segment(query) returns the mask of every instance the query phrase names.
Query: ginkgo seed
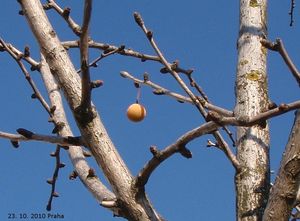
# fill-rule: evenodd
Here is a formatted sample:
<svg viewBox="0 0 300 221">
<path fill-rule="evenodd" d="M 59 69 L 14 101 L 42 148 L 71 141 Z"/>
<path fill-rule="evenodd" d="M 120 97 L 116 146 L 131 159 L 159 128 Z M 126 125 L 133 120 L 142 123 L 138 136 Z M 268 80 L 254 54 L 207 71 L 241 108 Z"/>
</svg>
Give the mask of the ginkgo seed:
<svg viewBox="0 0 300 221">
<path fill-rule="evenodd" d="M 132 104 L 128 107 L 127 111 L 127 115 L 128 119 L 134 122 L 138 122 L 143 120 L 145 118 L 146 114 L 146 110 L 144 106 L 140 104 L 136 103 L 135 103 L 133 104 Z"/>
</svg>

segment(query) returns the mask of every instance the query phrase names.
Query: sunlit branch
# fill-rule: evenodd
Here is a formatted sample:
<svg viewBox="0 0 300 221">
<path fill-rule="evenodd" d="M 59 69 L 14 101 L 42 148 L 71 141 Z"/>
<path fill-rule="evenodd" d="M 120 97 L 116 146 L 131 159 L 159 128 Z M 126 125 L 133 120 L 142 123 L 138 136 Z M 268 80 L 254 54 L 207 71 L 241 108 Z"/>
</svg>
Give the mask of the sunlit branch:
<svg viewBox="0 0 300 221">
<path fill-rule="evenodd" d="M 55 144 L 62 146 L 69 146 L 71 145 L 80 146 L 84 145 L 80 137 L 65 137 L 55 136 L 45 135 L 34 133 L 30 131 L 21 128 L 17 130 L 19 134 L 5 133 L 7 132 L 0 131 L 0 137 L 14 141 L 38 141 Z"/>
<path fill-rule="evenodd" d="M 279 105 L 278 107 L 273 109 L 257 115 L 253 117 L 245 119 L 237 119 L 234 117 L 222 117 L 216 113 L 211 112 L 207 113 L 212 121 L 206 123 L 197 128 L 193 129 L 182 136 L 174 143 L 165 148 L 164 150 L 160 151 L 153 146 L 151 150 L 153 157 L 143 168 L 139 173 L 136 179 L 136 184 L 140 187 L 144 186 L 147 182 L 152 173 L 162 162 L 175 153 L 179 152 L 179 150 L 193 140 L 203 135 L 213 133 L 220 127 L 224 125 L 241 126 L 247 127 L 252 126 L 256 124 L 261 125 L 261 122 L 266 120 L 283 114 L 289 111 L 295 110 L 300 108 L 300 100 L 292 103 Z M 235 155 L 231 151 L 227 151 L 227 156 L 231 161 L 235 161 L 236 159 Z M 211 146 L 215 146 L 218 147 L 218 143 Z M 238 161 L 233 163 L 238 164 Z"/>
<path fill-rule="evenodd" d="M 11 44 L 6 43 L 6 47 L 10 49 L 13 54 L 20 59 L 24 60 L 25 61 L 29 64 L 31 65 L 31 71 L 38 70 L 40 65 L 40 63 L 35 60 L 30 56 L 27 53 L 26 57 L 24 53 L 20 51 Z M 0 51 L 5 51 L 5 47 L 0 42 Z M 30 49 L 27 47 L 26 47 L 26 48 Z"/>
<path fill-rule="evenodd" d="M 155 147 L 151 147 L 150 149 L 153 155 L 152 159 L 149 161 L 147 163 L 139 173 L 136 178 L 136 183 L 135 183 L 137 187 L 141 187 L 145 186 L 154 170 L 165 160 L 174 154 L 180 152 L 180 149 L 185 147 L 188 143 L 200 136 L 211 133 L 216 130 L 219 126 L 213 122 L 208 122 L 199 127 L 192 130 L 188 132 L 183 135 L 174 143 L 168 146 L 161 151 L 157 150 L 157 148 Z"/>
<path fill-rule="evenodd" d="M 112 201 L 115 199 L 115 195 L 105 187 L 99 179 L 99 178 L 90 179 L 86 179 L 88 172 L 90 168 L 85 158 L 92 155 L 84 150 L 83 150 L 81 146 L 69 145 L 68 153 L 73 164 L 76 174 L 87 188 L 95 197 L 100 204 L 103 201 Z M 59 135 L 63 137 L 72 137 L 73 135 L 67 120 L 66 117 L 58 84 L 55 80 L 45 59 L 42 54 L 41 67 L 41 74 L 47 90 L 51 104 L 57 108 L 53 114 L 54 120 L 58 122 L 63 122 L 65 126 L 59 131 Z M 84 147 L 86 146 L 82 140 L 81 141 Z M 114 211 L 114 207 L 110 209 Z"/>
<path fill-rule="evenodd" d="M 48 4 L 44 5 L 44 8 L 47 9 L 53 8 L 57 13 L 63 17 L 68 24 L 69 26 L 72 30 L 77 36 L 80 36 L 81 32 L 81 29 L 79 25 L 71 18 L 70 13 L 71 9 L 69 8 L 62 9 L 54 0 L 48 0 Z"/>
<path fill-rule="evenodd" d="M 8 52 L 12 58 L 16 61 L 23 73 L 25 77 L 32 89 L 34 93 L 32 96 L 32 98 L 37 98 L 48 113 L 50 114 L 51 112 L 50 108 L 46 101 L 43 97 L 36 85 L 31 77 L 29 73 L 26 69 L 24 65 L 21 60 L 20 54 L 17 54 L 13 52 L 9 46 L 5 43 L 3 39 L 0 38 L 0 42 L 4 49 L 4 50 Z"/>
<path fill-rule="evenodd" d="M 139 13 L 135 12 L 134 15 L 135 20 L 139 27 L 142 29 L 150 43 L 152 47 L 157 54 L 160 59 L 161 63 L 164 65 L 167 70 L 175 79 L 182 88 L 188 95 L 199 111 L 206 120 L 207 114 L 205 110 L 197 98 L 184 82 L 176 71 L 177 66 L 178 66 L 177 62 L 174 62 L 171 66 L 170 64 L 163 55 L 153 38 L 153 32 L 147 29 L 141 16 Z M 239 168 L 239 164 L 237 160 L 231 150 L 229 146 L 226 142 L 222 137 L 220 133 L 220 132 L 217 131 L 212 133 L 215 138 L 227 157 L 229 157 L 229 159 L 234 167 L 235 167 L 237 171 Z"/>
<path fill-rule="evenodd" d="M 142 80 L 135 77 L 130 74 L 129 72 L 125 71 L 121 71 L 120 74 L 123 77 L 131 80 L 142 85 L 146 85 L 154 89 L 153 93 L 159 95 L 166 95 L 171 97 L 175 99 L 180 102 L 185 102 L 189 103 L 194 104 L 190 98 L 177 93 L 171 91 L 151 81 L 148 74 L 146 72 L 144 75 L 144 79 Z M 205 109 L 211 110 L 220 114 L 224 116 L 229 117 L 233 116 L 233 112 L 220 107 L 214 105 L 206 101 L 202 98 L 198 98 Z"/>
<path fill-rule="evenodd" d="M 116 54 L 132 57 L 140 59 L 142 62 L 149 61 L 155 61 L 161 63 L 161 61 L 159 57 L 154 55 L 145 54 L 134 50 L 130 48 L 126 49 L 124 45 L 120 46 L 119 47 L 114 45 L 97 42 L 90 40 L 88 43 L 90 48 L 92 48 L 102 50 L 106 52 L 107 53 L 112 51 L 116 51 Z M 80 46 L 79 45 L 78 41 L 65 41 L 61 43 L 66 49 L 73 48 L 77 48 Z M 177 72 L 187 74 L 191 71 L 187 70 L 177 66 L 176 70 Z M 117 50 L 121 48 L 123 49 L 121 50 Z"/>
<path fill-rule="evenodd" d="M 299 86 L 300 86 L 300 73 L 289 56 L 287 52 L 281 39 L 277 39 L 275 43 L 265 40 L 262 40 L 261 43 L 267 48 L 274 51 L 277 51 L 281 56 L 288 67 L 296 80 L 297 81 Z"/>
<path fill-rule="evenodd" d="M 97 63 L 101 60 L 111 55 L 118 53 L 118 51 L 121 51 L 125 49 L 122 46 L 120 47 L 110 51 L 104 51 L 103 54 L 102 52 L 100 56 L 95 59 L 90 63 L 89 64 L 88 66 L 91 67 L 98 67 L 98 64 Z M 76 73 L 80 73 L 82 70 L 80 69 L 76 71 L 78 72 Z"/>
<path fill-rule="evenodd" d="M 283 114 L 289 112 L 293 110 L 296 110 L 300 108 L 300 101 L 296 101 L 291 103 L 285 104 L 284 103 L 273 109 L 260 113 L 255 116 L 251 117 L 243 117 L 239 118 L 233 117 L 224 117 L 220 115 L 215 112 L 208 112 L 208 116 L 209 120 L 211 120 L 221 125 L 243 126 L 252 126 L 257 124 L 260 125 L 264 125 L 264 122 L 269 119 Z"/>
<path fill-rule="evenodd" d="M 121 71 L 120 73 L 122 77 L 129 79 L 137 83 L 149 86 L 154 89 L 153 93 L 156 94 L 162 95 L 166 95 L 172 97 L 181 102 L 185 102 L 192 103 L 191 99 L 182 95 L 179 94 L 171 91 L 159 85 L 152 82 L 149 78 L 150 77 L 145 77 L 148 75 L 144 75 L 144 79 L 142 80 L 134 77 L 129 73 L 126 71 Z"/>
</svg>

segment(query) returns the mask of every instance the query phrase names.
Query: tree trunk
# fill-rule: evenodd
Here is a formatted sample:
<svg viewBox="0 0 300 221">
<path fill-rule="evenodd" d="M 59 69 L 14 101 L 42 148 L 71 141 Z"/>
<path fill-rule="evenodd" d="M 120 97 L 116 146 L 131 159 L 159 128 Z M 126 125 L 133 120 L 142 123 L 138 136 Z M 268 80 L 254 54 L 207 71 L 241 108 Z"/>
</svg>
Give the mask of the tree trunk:
<svg viewBox="0 0 300 221">
<path fill-rule="evenodd" d="M 247 118 L 267 110 L 268 106 L 267 78 L 266 63 L 266 50 L 260 43 L 261 39 L 265 39 L 267 34 L 266 25 L 266 16 L 267 0 L 240 0 L 240 21 L 238 45 L 238 58 L 236 82 L 236 100 L 235 115 L 239 118 Z M 237 127 L 237 158 L 241 166 L 239 171 L 237 171 L 235 179 L 237 199 L 236 205 L 238 221 L 253 221 L 262 220 L 262 216 L 265 208 L 268 195 L 270 182 L 269 161 L 269 131 L 267 122 L 262 122 L 258 125 L 250 127 Z"/>
<path fill-rule="evenodd" d="M 155 212 L 143 191 L 138 191 L 134 185 L 134 179 L 129 170 L 117 151 L 107 133 L 98 113 L 94 107 L 90 113 L 78 112 L 81 102 L 81 79 L 79 75 L 76 71 L 65 49 L 62 45 L 50 23 L 39 0 L 19 0 L 25 15 L 33 33 L 36 38 L 42 53 L 46 60 L 52 73 L 59 84 L 68 102 L 69 106 L 72 111 L 81 135 L 109 182 L 113 191 L 116 196 L 116 206 L 119 212 L 117 215 L 121 216 L 133 221 L 156 221 L 161 220 Z"/>
<path fill-rule="evenodd" d="M 266 208 L 264 216 L 264 221 L 284 221 L 289 220 L 294 204 L 299 189 L 300 179 L 300 111 L 298 110 L 296 115 L 294 124 L 290 134 L 289 140 L 286 148 L 276 180 L 271 192 L 267 207 Z"/>
</svg>

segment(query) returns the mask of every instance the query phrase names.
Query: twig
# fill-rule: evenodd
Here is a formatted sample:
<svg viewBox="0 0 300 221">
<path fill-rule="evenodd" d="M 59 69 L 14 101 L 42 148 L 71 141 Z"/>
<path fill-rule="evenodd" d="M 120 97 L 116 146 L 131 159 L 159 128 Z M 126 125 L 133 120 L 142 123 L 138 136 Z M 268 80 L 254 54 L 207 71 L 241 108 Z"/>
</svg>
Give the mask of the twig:
<svg viewBox="0 0 300 221">
<path fill-rule="evenodd" d="M 25 61 L 29 64 L 31 65 L 31 71 L 38 70 L 39 70 L 40 63 L 34 60 L 32 57 L 28 56 L 24 56 L 24 53 L 20 51 L 12 45 L 10 44 L 6 44 L 6 45 L 12 52 L 14 54 L 20 59 L 24 60 Z M 5 50 L 4 44 L 3 46 L 0 42 L 0 51 Z"/>
<path fill-rule="evenodd" d="M 1 37 L 0 39 L 0 42 L 5 50 L 6 50 L 17 63 L 21 69 L 24 74 L 26 79 L 30 85 L 34 93 L 34 97 L 32 98 L 37 98 L 49 114 L 51 113 L 49 105 L 47 103 L 38 89 L 31 77 L 29 73 L 26 69 L 19 56 L 13 52 L 10 48 L 4 41 Z"/>
<path fill-rule="evenodd" d="M 243 126 L 252 126 L 257 124 L 260 125 L 264 125 L 264 121 L 268 120 L 269 119 L 283 114 L 289 112 L 293 110 L 296 110 L 300 108 L 300 101 L 294 101 L 296 102 L 289 103 L 287 104 L 283 103 L 279 105 L 279 106 L 275 108 L 262 113 L 257 114 L 256 116 L 250 117 L 241 118 L 229 117 L 223 117 L 218 114 L 214 112 L 209 112 L 208 115 L 210 120 L 212 120 L 221 125 Z"/>
<path fill-rule="evenodd" d="M 291 0 L 291 4 L 289 13 L 290 17 L 290 26 L 292 26 L 294 22 L 294 17 L 293 19 L 295 4 L 295 0 Z"/>
<path fill-rule="evenodd" d="M 102 52 L 100 56 L 95 59 L 90 63 L 89 64 L 88 66 L 91 67 L 98 67 L 97 63 L 104 58 L 105 58 L 116 53 L 118 53 L 118 51 L 124 50 L 122 46 L 120 47 L 110 51 L 104 51 L 103 54 Z M 82 70 L 80 69 L 76 71 L 78 72 L 76 73 L 80 73 Z"/>
<path fill-rule="evenodd" d="M 116 52 L 121 55 L 129 56 L 141 59 L 143 61 L 149 60 L 156 61 L 160 61 L 158 56 L 149 55 L 147 54 L 143 54 L 139 52 L 135 51 L 131 49 L 123 49 L 125 50 L 120 50 Z M 112 45 L 102 43 L 91 41 L 89 41 L 89 47 L 106 51 L 114 51 L 119 49 L 121 47 L 119 47 Z M 78 48 L 79 46 L 79 45 L 78 41 L 64 41 L 66 42 L 62 42 L 62 44 L 65 48 L 69 49 L 70 48 Z"/>
<path fill-rule="evenodd" d="M 161 61 L 159 57 L 158 56 L 145 54 L 142 53 L 129 48 L 128 49 L 124 48 L 121 50 L 117 50 L 122 47 L 116 47 L 118 46 L 103 43 L 97 42 L 91 40 L 88 42 L 90 48 L 98 49 L 106 51 L 116 51 L 117 54 L 121 55 L 128 56 L 136 58 L 141 59 L 142 62 L 149 61 L 155 61 L 161 63 Z M 66 49 L 73 48 L 77 48 L 80 46 L 79 45 L 78 41 L 64 41 L 66 42 L 62 42 L 62 44 Z M 186 70 L 180 67 L 177 67 L 176 70 L 179 73 L 189 74 L 190 70 Z"/>
<path fill-rule="evenodd" d="M 161 86 L 152 82 L 148 77 L 147 78 L 145 73 L 146 80 L 144 77 L 144 80 L 141 80 L 132 76 L 131 74 L 126 71 L 121 71 L 120 73 L 122 77 L 129 79 L 137 83 L 142 84 L 149 86 L 154 89 L 154 93 L 158 93 L 161 95 L 166 95 L 172 97 L 181 102 L 185 102 L 192 103 L 191 99 L 182 95 L 173 92 L 168 90 L 169 89 L 164 88 Z"/>
<path fill-rule="evenodd" d="M 90 75 L 88 61 L 89 63 L 89 55 L 88 51 L 89 49 L 88 45 L 89 37 L 89 25 L 91 16 L 92 4 L 92 0 L 85 0 L 84 7 L 84 14 L 82 28 L 81 30 L 82 32 L 80 36 L 80 56 L 81 60 L 82 82 L 82 87 L 81 108 L 84 109 L 89 110 L 91 107 L 91 92 Z"/>
<path fill-rule="evenodd" d="M 199 101 L 200 101 L 202 105 L 208 109 L 213 110 L 219 113 L 222 113 L 222 115 L 227 116 L 233 116 L 233 112 L 232 111 L 228 111 L 224 109 L 213 105 L 208 98 L 208 97 L 198 83 L 194 80 L 192 76 L 192 71 L 188 76 L 188 77 L 190 81 L 190 85 L 193 87 L 195 87 L 198 92 L 202 97 L 202 99 L 199 97 L 197 97 Z M 233 133 L 227 128 L 229 127 L 223 127 L 223 130 L 226 132 L 230 139 L 234 147 L 236 144 L 234 137 L 233 139 Z M 206 107 L 208 106 L 210 106 L 211 104 L 211 108 L 208 108 Z M 224 146 L 228 145 L 224 143 L 225 141 L 225 139 L 222 143 L 223 143 L 226 145 Z M 227 148 L 225 147 L 224 147 L 225 149 Z"/>
<path fill-rule="evenodd" d="M 187 86 L 175 70 L 178 65 L 175 63 L 172 64 L 174 65 L 170 65 L 163 55 L 159 48 L 154 40 L 152 31 L 151 31 L 147 29 L 141 16 L 139 13 L 135 12 L 134 15 L 135 20 L 138 25 L 143 31 L 147 37 L 152 47 L 157 54 L 161 61 L 161 63 L 165 65 L 165 67 L 171 74 L 182 88 L 188 95 L 191 99 L 203 117 L 206 119 L 207 115 L 206 111 L 205 110 L 197 98 L 193 93 Z M 222 135 L 218 132 L 214 132 L 213 135 L 224 152 L 225 152 L 226 156 L 232 156 L 233 158 L 230 157 L 229 159 L 234 167 L 238 170 L 239 170 L 239 164 L 235 156 L 232 152 L 228 145 L 225 141 L 221 136 Z"/>
<path fill-rule="evenodd" d="M 207 109 L 218 113 L 225 117 L 232 117 L 234 115 L 233 111 L 228 110 L 224 108 L 214 105 L 207 100 L 206 100 L 203 98 L 197 97 L 202 106 Z"/>
<path fill-rule="evenodd" d="M 55 186 L 56 188 L 56 182 L 58 177 L 59 171 L 59 170 L 65 166 L 65 164 L 61 163 L 60 156 L 60 149 L 62 149 L 58 146 L 57 146 L 55 151 L 54 156 L 56 159 L 56 164 L 54 172 L 52 178 L 47 180 L 47 183 L 51 185 L 51 192 L 49 198 L 48 203 L 46 207 L 47 211 L 50 211 L 52 207 L 52 201 L 54 197 L 58 197 L 59 195 L 56 191 Z"/>
<path fill-rule="evenodd" d="M 48 0 L 48 4 L 46 5 L 46 9 L 53 8 L 57 13 L 63 17 L 68 24 L 69 26 L 76 35 L 79 36 L 81 35 L 81 29 L 79 25 L 69 16 L 70 14 L 70 10 L 72 9 L 68 8 L 63 9 L 53 0 Z"/>
<path fill-rule="evenodd" d="M 200 136 L 211 133 L 217 129 L 218 125 L 213 122 L 207 122 L 199 127 L 192 130 L 188 132 L 183 135 L 174 143 L 168 146 L 161 151 L 157 150 L 155 147 L 151 147 L 151 151 L 153 155 L 152 159 L 149 161 L 147 163 L 142 169 L 137 176 L 136 179 L 135 185 L 140 188 L 144 186 L 145 186 L 154 170 L 165 160 L 174 154 L 180 151 L 180 148 L 184 147 L 190 142 Z"/>
<path fill-rule="evenodd" d="M 151 151 L 154 156 L 143 168 L 139 173 L 136 179 L 136 186 L 143 187 L 147 182 L 152 173 L 162 162 L 175 153 L 178 152 L 181 147 L 183 147 L 193 140 L 203 135 L 215 132 L 219 133 L 217 129 L 223 125 L 246 126 L 252 126 L 256 124 L 260 124 L 261 122 L 276 116 L 278 116 L 290 111 L 295 110 L 300 108 L 300 101 L 296 101 L 288 104 L 282 104 L 277 107 L 273 109 L 257 115 L 251 118 L 245 119 L 237 119 L 234 117 L 221 117 L 215 113 L 209 112 L 209 116 L 212 116 L 212 121 L 206 123 L 188 132 L 179 138 L 175 143 L 170 145 L 163 150 L 159 151 L 155 148 L 152 147 Z M 238 165 L 238 161 L 232 151 L 226 151 L 222 150 L 226 153 L 228 158 L 234 163 Z M 211 146 L 218 146 L 218 143 Z M 227 145 L 225 148 L 229 148 Z"/>
<path fill-rule="evenodd" d="M 86 179 L 90 167 L 85 159 L 87 155 L 86 151 L 82 150 L 82 146 L 69 145 L 68 153 L 74 167 L 78 176 L 79 176 L 81 181 L 94 196 L 100 204 L 104 199 L 109 201 L 115 199 L 115 195 L 103 185 L 99 178 L 95 179 Z M 60 136 L 65 137 L 72 137 L 73 135 L 67 120 L 63 106 L 62 99 L 59 89 L 59 87 L 52 74 L 50 68 L 45 59 L 43 55 L 41 55 L 41 67 L 40 71 L 48 93 L 51 104 L 56 107 L 53 117 L 54 121 L 59 122 L 63 122 L 65 126 L 58 132 Z M 116 214 L 114 207 L 110 209 Z M 84 143 L 83 141 L 84 146 L 86 146 Z"/>
<path fill-rule="evenodd" d="M 72 136 L 67 137 L 53 136 L 38 134 L 32 132 L 21 128 L 17 130 L 19 134 L 5 133 L 7 132 L 0 131 L 0 137 L 3 138 L 8 139 L 12 141 L 38 141 L 50 143 L 55 144 L 62 146 L 69 146 L 71 145 L 76 146 L 80 146 L 84 145 L 84 144 L 80 137 L 70 137 Z"/>
<path fill-rule="evenodd" d="M 300 85 L 300 73 L 289 56 L 287 52 L 281 39 L 276 39 L 276 42 L 274 43 L 271 42 L 266 40 L 262 40 L 261 42 L 263 46 L 271 50 L 279 52 L 279 53 L 290 70 L 294 77 L 298 83 L 299 87 Z"/>
<path fill-rule="evenodd" d="M 189 96 L 198 109 L 202 112 L 201 108 L 202 109 L 203 109 L 199 103 L 198 99 L 196 97 L 179 76 L 177 72 L 173 69 L 176 69 L 177 65 L 173 65 L 173 66 L 167 61 L 158 47 L 155 41 L 154 40 L 152 31 L 148 30 L 145 25 L 140 14 L 136 12 L 135 11 L 134 16 L 135 20 L 139 26 L 143 31 L 147 37 L 152 47 L 160 59 L 161 62 L 165 67 L 169 73 L 170 73 Z"/>
<path fill-rule="evenodd" d="M 135 77 L 130 74 L 129 72 L 125 71 L 121 71 L 120 74 L 123 77 L 131 80 L 137 83 L 149 86 L 154 89 L 153 93 L 157 95 L 166 95 L 174 98 L 178 101 L 181 102 L 185 102 L 189 103 L 194 104 L 190 98 L 177 93 L 171 91 L 153 82 L 149 79 L 149 77 L 148 73 L 144 73 L 144 79 L 142 80 Z M 206 101 L 202 98 L 198 98 L 203 107 L 209 110 L 214 111 L 222 115 L 227 117 L 231 117 L 233 116 L 233 112 L 220 107 L 214 105 Z"/>
<path fill-rule="evenodd" d="M 28 46 L 25 47 L 24 54 L 19 52 L 19 51 L 7 44 L 0 38 L 0 42 L 2 46 L 14 59 L 18 64 L 24 74 L 26 79 L 29 83 L 34 92 L 31 97 L 33 98 L 37 98 L 48 113 L 52 119 L 54 113 L 56 108 L 55 106 L 49 107 L 49 106 L 37 88 L 29 73 L 26 69 L 21 60 L 22 58 L 32 65 L 31 70 L 40 70 L 40 64 L 33 63 L 33 59 L 30 59 L 30 51 Z M 23 129 L 17 129 L 18 133 L 25 137 L 27 139 L 32 139 L 51 142 L 52 143 L 58 141 L 56 137 L 52 137 L 35 134 L 30 131 Z M 47 206 L 47 210 L 51 210 L 51 205 L 53 197 L 58 196 L 55 192 L 55 181 L 52 185 L 51 195 Z M 51 120 L 55 126 L 52 133 L 58 133 L 64 126 L 58 122 Z M 69 143 L 76 143 L 78 139 L 70 137 L 71 138 L 65 138 L 67 139 L 59 142 L 67 149 L 68 147 L 64 144 L 66 140 L 72 141 Z M 19 144 L 16 138 L 10 139 L 14 147 L 18 147 Z M 57 166 L 54 173 L 58 173 L 59 168 Z M 59 154 L 55 155 L 57 162 L 59 158 Z M 61 149 L 58 145 L 56 149 Z"/>
</svg>

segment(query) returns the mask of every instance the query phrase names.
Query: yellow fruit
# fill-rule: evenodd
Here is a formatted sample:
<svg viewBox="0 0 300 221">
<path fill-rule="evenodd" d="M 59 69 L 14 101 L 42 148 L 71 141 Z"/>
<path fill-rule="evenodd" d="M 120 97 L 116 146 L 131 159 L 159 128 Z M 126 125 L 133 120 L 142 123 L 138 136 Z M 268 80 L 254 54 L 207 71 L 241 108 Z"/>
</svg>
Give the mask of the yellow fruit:
<svg viewBox="0 0 300 221">
<path fill-rule="evenodd" d="M 132 104 L 128 107 L 127 112 L 127 116 L 129 119 L 130 120 L 134 122 L 138 122 L 143 120 L 145 118 L 146 114 L 146 109 L 141 104 L 135 103 L 136 104 Z"/>
</svg>

